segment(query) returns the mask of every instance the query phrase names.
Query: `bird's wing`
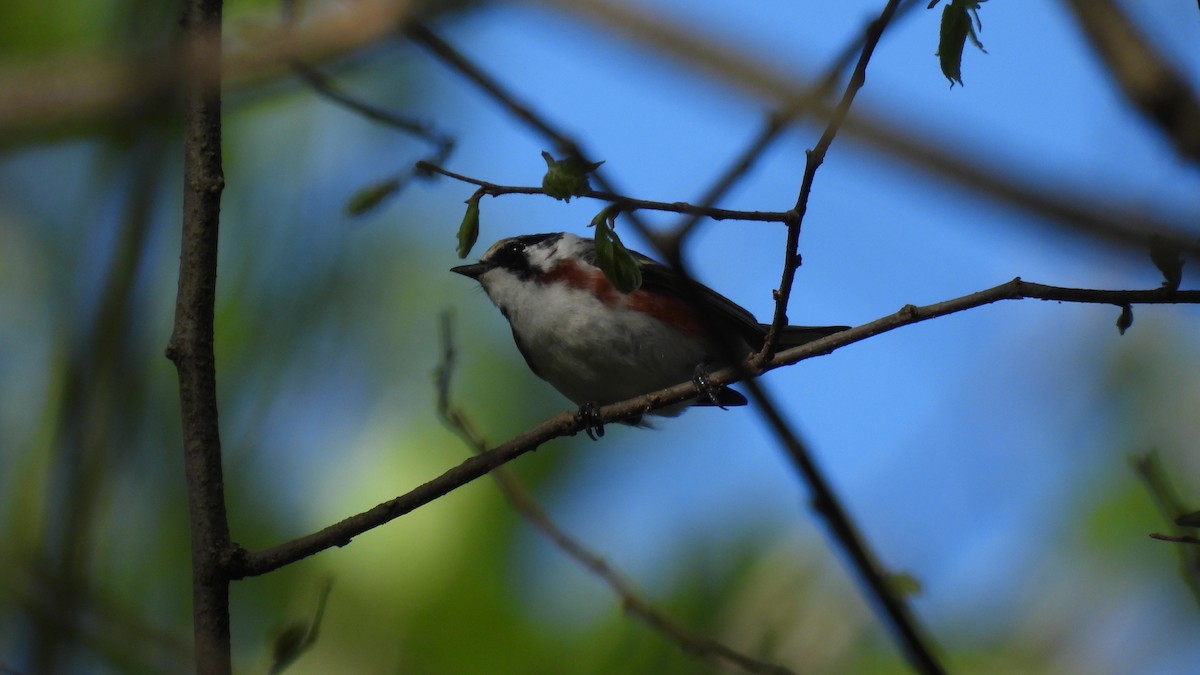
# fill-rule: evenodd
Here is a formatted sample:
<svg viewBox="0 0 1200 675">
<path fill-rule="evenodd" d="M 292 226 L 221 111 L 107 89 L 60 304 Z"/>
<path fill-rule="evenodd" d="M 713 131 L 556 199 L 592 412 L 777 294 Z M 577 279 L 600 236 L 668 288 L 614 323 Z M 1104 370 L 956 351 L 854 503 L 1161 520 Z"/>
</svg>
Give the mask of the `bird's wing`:
<svg viewBox="0 0 1200 675">
<path fill-rule="evenodd" d="M 750 312 L 733 301 L 701 283 L 694 282 L 690 294 L 682 277 L 673 269 L 643 254 L 630 250 L 631 254 L 639 260 L 643 279 L 642 288 L 650 292 L 677 298 L 692 306 L 698 307 L 719 326 L 727 327 L 755 350 L 761 349 L 768 328 L 768 324 L 760 324 Z M 849 326 L 787 326 L 780 337 L 780 347 L 785 348 L 797 346 L 845 330 Z M 588 248 L 582 255 L 587 262 L 595 264 L 594 246 Z"/>
<path fill-rule="evenodd" d="M 685 284 L 685 280 L 672 269 L 641 255 L 642 288 L 649 292 L 677 298 L 700 311 L 717 326 L 727 328 L 754 349 L 761 347 L 765 332 L 750 312 L 726 297 L 699 282 L 693 282 L 690 290 Z"/>
</svg>

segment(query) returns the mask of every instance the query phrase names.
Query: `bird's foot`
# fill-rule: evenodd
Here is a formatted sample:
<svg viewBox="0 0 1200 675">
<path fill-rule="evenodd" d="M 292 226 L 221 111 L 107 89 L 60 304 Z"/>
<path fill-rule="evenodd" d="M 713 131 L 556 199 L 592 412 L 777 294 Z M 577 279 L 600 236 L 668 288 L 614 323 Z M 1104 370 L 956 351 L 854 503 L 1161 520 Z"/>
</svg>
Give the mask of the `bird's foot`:
<svg viewBox="0 0 1200 675">
<path fill-rule="evenodd" d="M 576 416 L 583 422 L 583 429 L 590 439 L 595 440 L 604 436 L 604 424 L 600 415 L 598 403 L 593 402 L 588 402 L 580 406 Z"/>
<path fill-rule="evenodd" d="M 709 368 L 703 363 L 697 365 L 693 374 L 692 381 L 700 398 L 724 410 L 727 409 L 722 404 L 718 395 L 723 387 L 713 385 L 709 378 Z"/>
</svg>

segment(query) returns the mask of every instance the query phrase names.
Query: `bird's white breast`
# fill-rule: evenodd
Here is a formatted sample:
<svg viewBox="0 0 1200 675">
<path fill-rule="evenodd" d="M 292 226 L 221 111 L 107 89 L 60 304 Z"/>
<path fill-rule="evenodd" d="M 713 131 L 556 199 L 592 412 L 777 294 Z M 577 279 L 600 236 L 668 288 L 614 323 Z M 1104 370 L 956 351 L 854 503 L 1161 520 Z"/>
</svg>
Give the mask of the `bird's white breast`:
<svg viewBox="0 0 1200 675">
<path fill-rule="evenodd" d="M 506 315 L 523 352 L 540 375 L 576 404 L 591 402 L 605 404 L 625 399 L 689 380 L 697 366 L 709 358 L 702 344 L 689 338 L 669 325 L 643 312 L 628 309 L 623 295 L 602 298 L 563 281 L 544 284 L 521 278 L 508 269 L 494 269 L 481 276 L 480 280 L 491 299 Z"/>
</svg>

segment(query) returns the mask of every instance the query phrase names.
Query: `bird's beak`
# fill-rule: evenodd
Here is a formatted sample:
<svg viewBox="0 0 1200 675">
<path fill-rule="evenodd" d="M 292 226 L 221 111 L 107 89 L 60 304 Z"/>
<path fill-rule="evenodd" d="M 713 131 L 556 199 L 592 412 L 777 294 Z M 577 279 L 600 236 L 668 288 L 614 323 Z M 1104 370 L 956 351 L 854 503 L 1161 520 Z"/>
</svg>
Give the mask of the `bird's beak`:
<svg viewBox="0 0 1200 675">
<path fill-rule="evenodd" d="M 483 263 L 475 263 L 451 268 L 450 271 L 476 280 L 489 269 L 489 266 Z"/>
</svg>

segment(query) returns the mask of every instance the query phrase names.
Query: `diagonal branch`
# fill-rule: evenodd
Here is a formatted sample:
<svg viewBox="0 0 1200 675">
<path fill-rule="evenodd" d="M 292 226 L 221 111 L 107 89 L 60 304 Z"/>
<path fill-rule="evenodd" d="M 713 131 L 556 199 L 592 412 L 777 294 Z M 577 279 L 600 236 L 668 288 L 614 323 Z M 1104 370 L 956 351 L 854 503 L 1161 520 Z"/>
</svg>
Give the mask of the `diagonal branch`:
<svg viewBox="0 0 1200 675">
<path fill-rule="evenodd" d="M 747 391 L 765 418 L 786 453 L 811 490 L 811 505 L 825 522 L 838 545 L 849 556 L 853 566 L 896 635 L 910 663 L 918 673 L 939 674 L 945 672 L 934 652 L 934 645 L 907 604 L 903 595 L 897 592 L 889 581 L 887 572 L 868 545 L 830 484 L 814 460 L 810 449 L 755 378 L 745 381 Z"/>
<path fill-rule="evenodd" d="M 709 660 L 729 662 L 746 672 L 789 675 L 793 672 L 781 665 L 756 659 L 719 642 L 688 629 L 658 609 L 642 596 L 629 581 L 601 557 L 584 546 L 555 523 L 526 490 L 514 473 L 505 466 L 491 472 L 503 495 L 515 509 L 562 551 L 592 573 L 610 588 L 619 599 L 626 612 L 638 618 L 686 651 Z M 446 425 L 454 431 L 477 453 L 486 452 L 488 444 L 461 410 L 450 401 L 449 390 L 455 357 L 449 314 L 443 313 L 440 326 L 442 354 L 435 376 L 438 399 L 438 414 Z"/>
<path fill-rule="evenodd" d="M 558 152 L 570 158 L 590 163 L 583 150 L 573 139 L 559 131 L 545 121 L 527 105 L 519 100 L 496 79 L 478 67 L 452 46 L 433 33 L 429 28 L 417 21 L 406 26 L 405 34 L 415 42 L 426 49 L 467 78 L 505 108 L 510 114 L 553 142 Z"/>
<path fill-rule="evenodd" d="M 313 533 L 261 551 L 243 553 L 238 559 L 231 561 L 233 578 L 261 575 L 330 548 L 347 545 L 355 537 L 417 508 L 474 480 L 555 438 L 583 432 L 583 423 L 573 411 L 564 411 L 533 428 L 479 455 L 469 458 L 435 478 L 400 496 Z M 1107 304 L 1117 306 L 1139 304 L 1200 304 L 1200 291 L 1077 289 L 1037 284 L 1017 278 L 989 289 L 926 306 L 906 305 L 897 312 L 836 334 L 775 354 L 755 375 L 829 353 L 846 346 L 901 327 L 1001 301 L 1028 298 L 1062 302 Z M 690 381 L 624 401 L 604 406 L 597 413 L 604 422 L 614 422 L 695 397 L 695 385 Z M 715 386 L 735 383 L 745 369 L 727 368 L 711 373 L 710 380 Z"/>
<path fill-rule="evenodd" d="M 435 148 L 434 159 L 427 160 L 435 163 L 444 161 L 453 148 L 455 141 L 451 136 L 439 130 L 431 123 L 401 115 L 355 96 L 345 91 L 315 66 L 297 62 L 292 66 L 298 76 L 320 95 L 368 119 L 383 125 L 409 134 L 425 140 Z"/>
<path fill-rule="evenodd" d="M 500 81 L 479 67 L 421 23 L 414 22 L 406 27 L 406 35 L 471 81 L 517 119 L 552 141 L 563 159 L 573 160 L 585 164 L 594 164 L 578 142 L 552 125 L 502 85 Z M 610 193 L 621 193 L 601 170 L 591 174 L 600 187 Z M 639 223 L 636 212 L 626 214 L 633 223 Z"/>
<path fill-rule="evenodd" d="M 927 637 L 902 597 L 894 591 L 874 554 L 868 547 L 831 486 L 817 466 L 809 449 L 757 381 L 750 381 L 749 391 L 785 450 L 811 491 L 814 507 L 827 523 L 836 542 L 848 555 L 854 567 L 895 634 L 912 666 L 920 673 L 935 674 L 944 672 Z M 797 269 L 800 265 L 799 238 L 815 175 L 850 108 L 858 91 L 865 83 L 867 66 L 882 35 L 897 9 L 900 0 L 889 0 L 877 19 L 869 25 L 858 61 L 840 101 L 815 147 L 807 153 L 807 161 L 794 211 L 794 218 L 789 219 L 782 279 L 777 293 L 774 315 L 758 360 L 765 361 L 773 356 L 781 332 L 788 322 L 786 313 Z"/>
</svg>

